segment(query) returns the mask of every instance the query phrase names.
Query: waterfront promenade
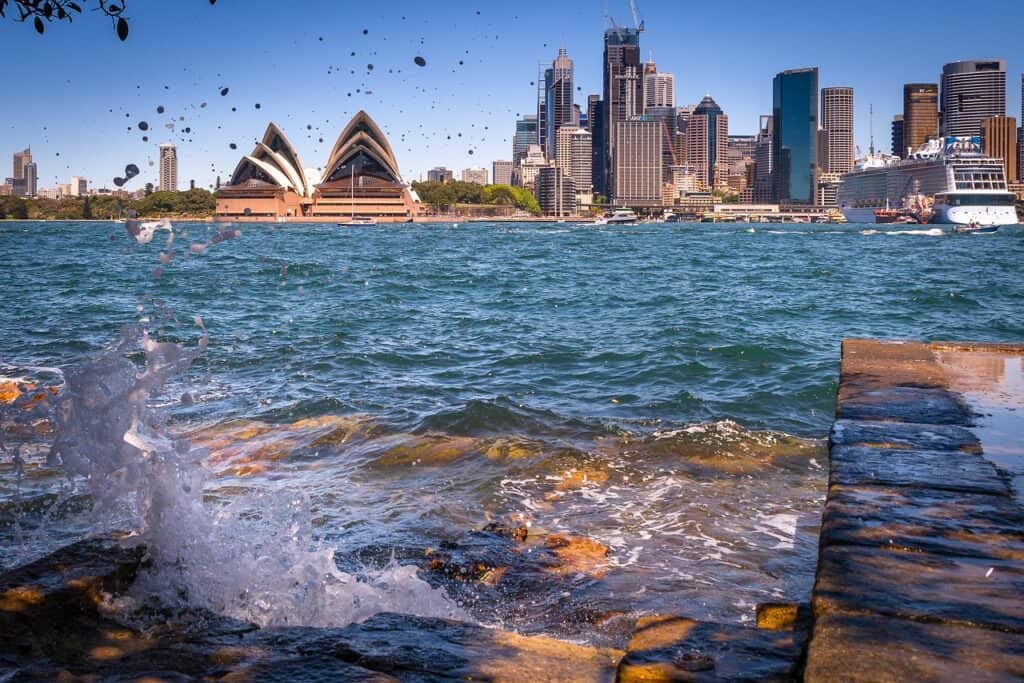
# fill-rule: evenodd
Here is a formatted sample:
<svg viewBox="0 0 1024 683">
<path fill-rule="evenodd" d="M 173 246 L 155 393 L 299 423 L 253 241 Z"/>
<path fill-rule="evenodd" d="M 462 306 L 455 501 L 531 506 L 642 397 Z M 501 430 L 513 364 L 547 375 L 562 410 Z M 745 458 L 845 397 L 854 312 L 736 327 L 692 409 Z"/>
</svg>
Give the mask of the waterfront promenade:
<svg viewBox="0 0 1024 683">
<path fill-rule="evenodd" d="M 1024 462 L 1021 428 L 1024 417 L 1023 346 L 845 340 L 836 421 L 830 436 L 830 478 L 821 534 L 817 577 L 812 599 L 814 619 L 805 676 L 807 681 L 1018 680 L 1024 675 L 1024 515 L 1019 488 Z"/>
</svg>

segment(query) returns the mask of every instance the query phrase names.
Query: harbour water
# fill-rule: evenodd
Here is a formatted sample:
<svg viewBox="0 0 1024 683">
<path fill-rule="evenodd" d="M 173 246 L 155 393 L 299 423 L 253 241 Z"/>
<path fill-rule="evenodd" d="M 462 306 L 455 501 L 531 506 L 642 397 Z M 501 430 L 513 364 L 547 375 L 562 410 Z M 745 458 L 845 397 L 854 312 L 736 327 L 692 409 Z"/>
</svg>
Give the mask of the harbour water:
<svg viewBox="0 0 1024 683">
<path fill-rule="evenodd" d="M 200 448 L 206 505 L 260 525 L 285 502 L 299 500 L 308 514 L 310 544 L 332 550 L 339 570 L 357 576 L 403 569 L 419 591 L 437 590 L 462 618 L 596 644 L 621 644 L 616 615 L 666 612 L 719 621 L 749 622 L 759 601 L 806 601 L 810 593 L 827 468 L 824 438 L 833 417 L 840 339 L 846 336 L 1004 341 L 1024 339 L 1024 283 L 1019 276 L 1024 230 L 1010 227 L 990 236 L 955 236 L 927 226 L 644 225 L 611 227 L 534 224 L 409 225 L 341 229 L 325 225 L 243 225 L 235 238 L 220 242 L 217 225 L 177 224 L 173 258 L 162 232 L 143 245 L 114 223 L 4 223 L 0 225 L 0 376 L 31 382 L 43 405 L 65 384 L 67 369 L 110 347 L 125 324 L 140 323 L 156 339 L 194 347 L 204 329 L 209 343 L 191 366 L 148 399 L 165 431 Z M 47 424 L 7 410 L 0 468 L 0 569 L 14 566 L 102 527 L 124 527 L 126 520 L 96 514 L 89 489 L 45 462 L 54 434 Z M 25 462 L 24 477 L 17 477 L 14 448 Z"/>
</svg>

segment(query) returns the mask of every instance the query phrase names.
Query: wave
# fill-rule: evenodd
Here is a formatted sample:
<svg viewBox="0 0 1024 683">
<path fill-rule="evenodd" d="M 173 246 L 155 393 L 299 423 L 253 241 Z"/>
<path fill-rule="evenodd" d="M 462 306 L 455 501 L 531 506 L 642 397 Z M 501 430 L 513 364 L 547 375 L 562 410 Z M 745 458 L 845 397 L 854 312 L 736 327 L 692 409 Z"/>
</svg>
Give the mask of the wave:
<svg viewBox="0 0 1024 683">
<path fill-rule="evenodd" d="M 890 235 L 907 235 L 930 236 L 943 236 L 947 233 L 941 228 L 932 228 L 929 229 L 886 230 L 866 229 L 861 231 L 861 234 L 870 236 L 879 234 Z"/>
</svg>

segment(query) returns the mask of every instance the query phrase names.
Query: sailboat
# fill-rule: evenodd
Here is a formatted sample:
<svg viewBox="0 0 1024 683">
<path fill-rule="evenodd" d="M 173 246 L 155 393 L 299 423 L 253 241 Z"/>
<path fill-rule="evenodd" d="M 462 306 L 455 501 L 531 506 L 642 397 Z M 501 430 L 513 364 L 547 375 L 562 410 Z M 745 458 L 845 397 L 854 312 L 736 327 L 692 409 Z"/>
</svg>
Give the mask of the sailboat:
<svg viewBox="0 0 1024 683">
<path fill-rule="evenodd" d="M 355 168 L 353 167 L 350 174 L 351 184 L 351 190 L 350 194 L 351 202 L 351 212 L 350 219 L 345 222 L 340 222 L 336 225 L 340 227 L 356 227 L 376 225 L 376 220 L 371 217 L 355 217 L 354 179 L 355 175 Z"/>
</svg>

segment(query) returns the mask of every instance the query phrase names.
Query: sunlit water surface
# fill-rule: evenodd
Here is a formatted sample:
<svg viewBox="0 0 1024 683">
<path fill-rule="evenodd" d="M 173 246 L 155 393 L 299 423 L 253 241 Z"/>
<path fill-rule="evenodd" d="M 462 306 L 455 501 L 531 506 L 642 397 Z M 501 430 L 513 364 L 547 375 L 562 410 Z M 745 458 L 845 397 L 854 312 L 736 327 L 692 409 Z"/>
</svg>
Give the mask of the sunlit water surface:
<svg viewBox="0 0 1024 683">
<path fill-rule="evenodd" d="M 142 320 L 158 338 L 194 345 L 198 315 L 210 336 L 209 349 L 155 401 L 170 416 L 168 429 L 207 449 L 207 505 L 252 506 L 257 525 L 267 500 L 308 499 L 316 536 L 344 571 L 358 572 L 394 561 L 419 567 L 421 577 L 444 590 L 472 619 L 592 642 L 619 642 L 615 616 L 654 612 L 728 621 L 749 621 L 758 602 L 809 598 L 827 466 L 824 442 L 833 411 L 841 338 L 851 336 L 989 340 L 1024 339 L 1024 231 L 1013 227 L 991 236 L 954 236 L 937 231 L 857 226 L 645 225 L 616 228 L 545 224 L 414 225 L 351 229 L 325 225 L 243 225 L 241 237 L 186 256 L 188 243 L 207 243 L 216 226 L 179 223 L 176 258 L 161 265 L 162 236 L 140 246 L 117 224 L 0 223 L 0 375 L 30 379 L 40 387 L 61 385 L 62 369 L 111 344 L 123 325 Z M 0 567 L 10 567 L 85 534 L 96 525 L 88 494 L 45 465 L 46 423 L 6 426 L 8 452 L 0 466 Z M 18 442 L 28 463 L 20 485 L 8 453 Z M 489 524 L 518 538 L 478 532 Z"/>
</svg>

